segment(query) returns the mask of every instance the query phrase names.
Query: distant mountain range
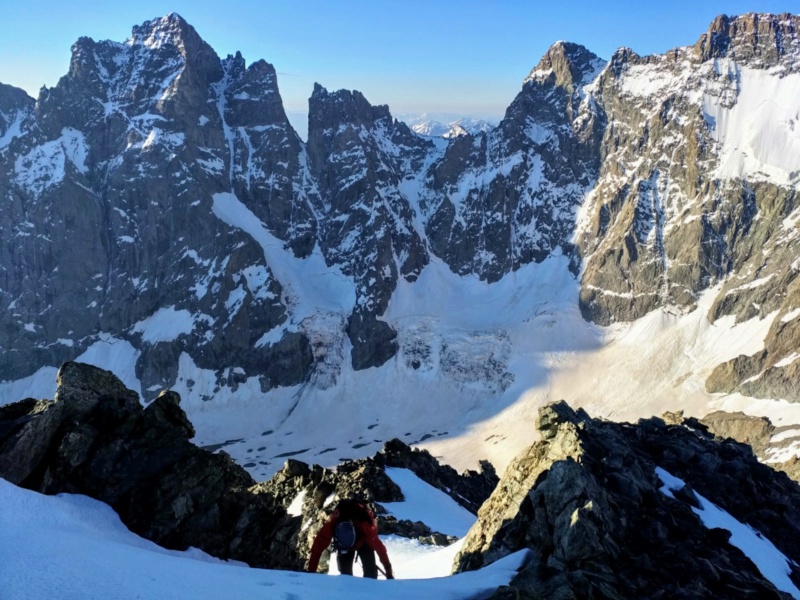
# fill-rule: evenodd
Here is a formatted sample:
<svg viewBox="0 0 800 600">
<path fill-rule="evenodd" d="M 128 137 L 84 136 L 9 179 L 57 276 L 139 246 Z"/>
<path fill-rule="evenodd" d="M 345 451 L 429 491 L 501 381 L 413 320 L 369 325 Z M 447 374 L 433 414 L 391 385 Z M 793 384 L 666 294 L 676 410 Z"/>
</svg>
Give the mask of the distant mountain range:
<svg viewBox="0 0 800 600">
<path fill-rule="evenodd" d="M 357 91 L 314 89 L 310 98 L 307 142 L 297 135 L 283 108 L 274 67 L 261 59 L 248 65 L 240 53 L 221 59 L 186 21 L 174 13 L 136 27 L 126 42 L 77 40 L 67 75 L 36 99 L 15 88 L 0 84 L 0 400 L 53 396 L 57 366 L 73 358 L 109 368 L 149 401 L 164 387 L 179 391 L 202 443 L 222 443 L 257 476 L 268 476 L 288 454 L 315 461 L 370 454 L 391 437 L 423 443 L 450 462 L 468 465 L 488 456 L 500 466 L 531 440 L 526 416 L 548 400 L 563 397 L 600 415 L 631 416 L 677 407 L 700 413 L 723 403 L 772 416 L 800 398 L 800 136 L 800 18 L 790 15 L 719 16 L 693 45 L 648 58 L 622 47 L 607 62 L 580 45 L 556 42 L 533 69 L 499 124 L 447 138 L 420 134 Z M 269 450 L 261 443 L 266 431 L 281 440 Z"/>
<path fill-rule="evenodd" d="M 416 115 L 408 113 L 400 113 L 397 118 L 405 123 L 416 133 L 427 136 L 449 138 L 457 137 L 468 134 L 473 135 L 489 131 L 498 124 L 500 119 L 484 119 L 461 115 L 445 114 L 438 114 L 430 115 L 425 113 Z"/>
</svg>

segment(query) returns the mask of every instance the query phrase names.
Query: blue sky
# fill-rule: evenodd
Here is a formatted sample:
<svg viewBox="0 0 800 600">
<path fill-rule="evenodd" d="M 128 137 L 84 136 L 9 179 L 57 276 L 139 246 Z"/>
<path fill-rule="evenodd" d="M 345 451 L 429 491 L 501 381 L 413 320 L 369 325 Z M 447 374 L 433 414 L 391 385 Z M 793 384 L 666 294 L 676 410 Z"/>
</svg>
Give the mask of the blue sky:
<svg viewBox="0 0 800 600">
<path fill-rule="evenodd" d="M 132 26 L 173 11 L 182 15 L 221 56 L 240 50 L 248 63 L 262 58 L 275 65 L 286 110 L 304 112 L 315 81 L 330 89 L 360 89 L 373 104 L 388 104 L 394 114 L 409 112 L 440 112 L 501 116 L 521 87 L 522 80 L 555 40 L 579 42 L 605 59 L 619 46 L 627 46 L 642 54 L 660 53 L 674 47 L 694 43 L 717 13 L 800 12 L 799 0 L 739 0 L 599 1 L 543 2 L 538 1 L 408 0 L 401 2 L 385 0 L 261 0 L 191 0 L 133 0 L 129 2 L 84 0 L 73 3 L 45 0 L 0 0 L 0 82 L 22 87 L 35 96 L 42 85 L 52 86 L 67 72 L 71 46 L 80 36 L 121 41 L 129 37 Z"/>
</svg>

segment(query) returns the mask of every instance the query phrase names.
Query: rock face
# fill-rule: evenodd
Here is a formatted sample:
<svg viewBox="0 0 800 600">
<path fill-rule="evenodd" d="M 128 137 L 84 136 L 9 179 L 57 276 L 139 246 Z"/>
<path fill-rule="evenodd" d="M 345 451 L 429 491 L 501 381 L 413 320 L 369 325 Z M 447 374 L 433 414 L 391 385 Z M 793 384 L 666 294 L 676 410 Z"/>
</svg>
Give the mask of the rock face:
<svg viewBox="0 0 800 600">
<path fill-rule="evenodd" d="M 414 280 L 428 261 L 428 254 L 414 223 L 415 215 L 407 199 L 399 190 L 400 183 L 406 176 L 419 170 L 434 149 L 433 143 L 412 134 L 405 124 L 393 120 L 386 106 L 372 107 L 360 92 L 339 91 L 331 94 L 317 84 L 309 101 L 309 128 L 308 151 L 312 171 L 316 174 L 326 211 L 326 219 L 321 225 L 321 246 L 329 262 L 341 265 L 344 273 L 353 277 L 356 285 L 356 305 L 347 325 L 348 337 L 353 345 L 352 364 L 356 370 L 383 364 L 397 352 L 396 333 L 383 321 L 377 319 L 385 310 L 399 279 Z"/>
<path fill-rule="evenodd" d="M 325 390 L 336 385 L 346 364 L 357 370 L 381 366 L 399 353 L 416 369 L 441 368 L 443 374 L 477 372 L 466 353 L 427 337 L 427 324 L 400 325 L 385 318 L 391 300 L 433 262 L 443 262 L 454 273 L 492 283 L 529 264 L 565 254 L 580 285 L 579 302 L 584 318 L 603 324 L 635 319 L 660 306 L 679 313 L 696 307 L 700 293 L 720 284 L 708 320 L 772 319 L 763 352 L 721 364 L 709 379 L 708 389 L 800 401 L 797 352 L 800 329 L 800 213 L 794 128 L 800 60 L 800 16 L 751 14 L 716 19 L 695 45 L 644 58 L 622 48 L 606 63 L 578 44 L 556 42 L 531 72 L 497 128 L 444 140 L 421 137 L 356 91 L 314 89 L 310 99 L 308 142 L 300 140 L 285 115 L 273 66 L 261 60 L 248 66 L 240 54 L 221 59 L 180 16 L 172 14 L 137 26 L 125 43 L 79 39 L 67 75 L 35 101 L 19 90 L 0 84 L 0 337 L 0 381 L 22 378 L 108 343 L 127 348 L 146 398 L 206 370 L 214 381 L 187 391 L 199 402 L 254 378 L 261 392 L 304 383 Z M 500 365 L 481 380 L 493 392 L 509 388 L 505 355 L 490 357 Z M 470 331 L 476 337 L 504 342 L 507 331 Z"/>
<path fill-rule="evenodd" d="M 455 564 L 458 571 L 479 568 L 523 547 L 534 550 L 533 559 L 497 598 L 706 598 L 734 597 L 789 598 L 773 587 L 739 549 L 729 544 L 730 534 L 722 529 L 707 529 L 693 509 L 701 506 L 697 493 L 770 539 L 792 562 L 792 580 L 800 582 L 796 561 L 800 555 L 797 533 L 800 527 L 800 486 L 756 460 L 749 447 L 731 441 L 714 440 L 701 423 L 691 419 L 670 426 L 657 417 L 631 425 L 597 421 L 561 402 L 541 409 L 538 426 L 543 441 L 535 443 L 508 468 L 492 497 L 482 506 L 477 523 L 470 531 Z M 661 468 L 687 485 L 668 493 L 655 469 Z"/>
<path fill-rule="evenodd" d="M 525 81 L 523 88 L 496 129 L 481 135 L 459 137 L 451 142 L 441 159 L 431 166 L 429 173 L 430 188 L 423 193 L 422 207 L 427 217 L 426 230 L 432 251 L 460 275 L 475 274 L 491 283 L 526 264 L 541 261 L 555 251 L 571 252 L 568 245 L 574 231 L 576 210 L 596 179 L 599 166 L 598 142 L 604 119 L 583 89 L 606 64 L 581 46 L 559 43 L 552 48 Z"/>
<path fill-rule="evenodd" d="M 782 77 L 796 77 L 799 46 L 796 16 L 751 14 L 735 18 L 719 17 L 694 46 L 676 49 L 662 56 L 641 57 L 627 49 L 618 50 L 594 85 L 609 124 L 603 132 L 601 173 L 587 202 L 586 219 L 579 228 L 579 249 L 587 262 L 580 287 L 583 315 L 599 323 L 634 319 L 657 307 L 672 306 L 684 311 L 694 308 L 700 292 L 721 281 L 725 282 L 707 316 L 712 322 L 730 314 L 738 321 L 771 316 L 772 324 L 762 356 L 742 357 L 720 366 L 708 380 L 708 391 L 738 391 L 748 396 L 799 399 L 794 361 L 797 344 L 797 261 L 798 251 L 796 172 L 780 151 L 759 140 L 771 129 L 766 123 L 773 118 L 749 104 L 766 82 L 765 68 Z M 740 141 L 736 135 L 748 127 L 753 137 Z"/>
<path fill-rule="evenodd" d="M 777 470 L 781 470 L 794 480 L 800 482 L 800 462 L 793 451 L 800 439 L 800 431 L 793 426 L 775 427 L 769 419 L 762 417 L 753 417 L 740 412 L 736 413 L 728 413 L 721 411 L 717 411 L 704 416 L 701 421 L 711 433 L 721 438 L 731 438 L 739 442 L 750 445 L 758 458 Z"/>
<path fill-rule="evenodd" d="M 701 422 L 716 436 L 723 438 L 731 438 L 741 443 L 750 445 L 754 453 L 759 457 L 764 457 L 765 450 L 769 447 L 769 441 L 775 429 L 769 419 L 762 417 L 754 417 L 748 416 L 743 413 L 728 413 L 721 411 L 715 411 L 702 418 Z"/>
<path fill-rule="evenodd" d="M 84 494 L 109 504 L 132 531 L 167 548 L 184 549 L 192 545 L 220 558 L 240 560 L 263 568 L 298 568 L 300 559 L 292 542 L 301 526 L 268 496 L 252 489 L 256 482 L 225 454 L 212 454 L 188 442 L 195 432 L 180 407 L 178 394 L 166 391 L 144 409 L 135 394 L 110 373 L 81 363 L 66 363 L 59 372 L 59 387 L 54 401 L 26 400 L 0 408 L 0 475 L 12 483 L 47 494 L 66 492 Z"/>
</svg>

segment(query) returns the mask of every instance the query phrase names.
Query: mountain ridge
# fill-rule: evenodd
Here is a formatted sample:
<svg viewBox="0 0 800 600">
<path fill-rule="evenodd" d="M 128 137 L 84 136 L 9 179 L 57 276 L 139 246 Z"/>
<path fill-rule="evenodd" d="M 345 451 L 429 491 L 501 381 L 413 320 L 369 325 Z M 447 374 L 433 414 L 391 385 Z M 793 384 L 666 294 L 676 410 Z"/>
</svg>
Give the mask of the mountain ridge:
<svg viewBox="0 0 800 600">
<path fill-rule="evenodd" d="M 682 381 L 709 380 L 709 391 L 797 400 L 798 273 L 797 209 L 790 113 L 753 111 L 763 90 L 779 93 L 792 107 L 797 16 L 751 15 L 716 19 L 696 44 L 647 58 L 621 48 L 607 64 L 580 45 L 555 43 L 528 76 L 497 128 L 447 141 L 422 138 L 356 91 L 314 89 L 310 102 L 308 143 L 301 141 L 285 116 L 274 67 L 262 60 L 248 65 L 239 53 L 221 59 L 180 16 L 172 14 L 136 27 L 128 44 L 79 39 L 67 75 L 35 101 L 7 86 L 0 88 L 0 194 L 8 209 L 0 222 L 0 302 L 7 308 L 0 326 L 0 345 L 8 351 L 0 375 L 8 390 L 34 387 L 62 362 L 82 357 L 130 363 L 131 378 L 148 401 L 164 388 L 177 387 L 201 415 L 213 398 L 276 398 L 281 407 L 352 389 L 372 395 L 360 382 L 395 373 L 429 395 L 434 375 L 455 387 L 448 401 L 506 408 L 543 378 L 537 369 L 552 359 L 538 346 L 529 366 L 517 358 L 527 330 L 545 318 L 572 319 L 572 306 L 600 328 L 638 321 L 658 310 L 685 316 L 704 305 L 703 294 L 717 295 L 707 315 L 712 323 L 771 321 L 762 350 L 724 357 L 713 368 L 687 374 Z M 443 288 L 428 287 L 428 308 L 404 314 L 399 308 L 420 282 L 451 275 L 462 278 L 457 285 L 507 289 L 510 299 L 532 294 L 528 311 L 489 326 L 490 316 L 460 322 L 461 306 L 445 303 Z M 566 336 L 581 350 L 598 345 L 595 325 L 574 322 Z M 760 133 L 775 132 L 785 152 L 774 150 Z"/>
</svg>

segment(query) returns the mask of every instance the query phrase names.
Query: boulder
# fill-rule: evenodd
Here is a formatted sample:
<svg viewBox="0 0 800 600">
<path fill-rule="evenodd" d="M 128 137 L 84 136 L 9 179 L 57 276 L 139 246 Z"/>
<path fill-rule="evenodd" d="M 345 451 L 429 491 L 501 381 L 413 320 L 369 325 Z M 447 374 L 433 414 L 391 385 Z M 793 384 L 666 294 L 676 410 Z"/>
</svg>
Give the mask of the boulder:
<svg viewBox="0 0 800 600">
<path fill-rule="evenodd" d="M 58 390 L 53 401 L 28 400 L 0 407 L 0 475 L 14 484 L 47 494 L 66 493 L 84 494 L 109 504 L 132 531 L 167 548 L 182 550 L 194 546 L 222 559 L 233 559 L 264 568 L 298 568 L 301 563 L 292 541 L 301 525 L 271 498 L 253 489 L 255 481 L 225 453 L 213 454 L 189 442 L 195 431 L 179 405 L 180 399 L 176 392 L 164 392 L 146 408 L 141 406 L 136 393 L 127 389 L 113 374 L 89 365 L 67 362 L 58 373 Z"/>
</svg>

